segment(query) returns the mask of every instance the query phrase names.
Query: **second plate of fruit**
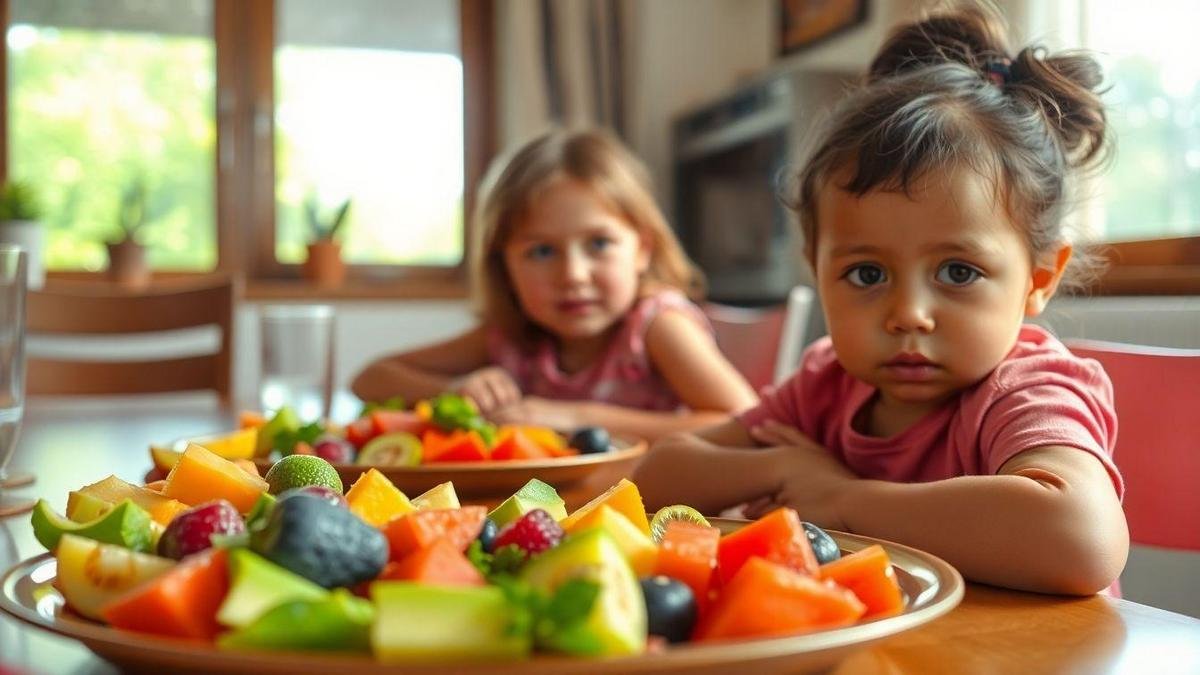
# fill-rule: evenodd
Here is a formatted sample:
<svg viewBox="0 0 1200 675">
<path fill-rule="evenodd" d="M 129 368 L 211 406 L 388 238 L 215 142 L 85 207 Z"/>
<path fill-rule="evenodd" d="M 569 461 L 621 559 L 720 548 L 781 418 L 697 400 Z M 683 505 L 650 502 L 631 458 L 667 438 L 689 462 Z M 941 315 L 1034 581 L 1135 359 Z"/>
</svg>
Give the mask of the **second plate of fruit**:
<svg viewBox="0 0 1200 675">
<path fill-rule="evenodd" d="M 345 426 L 300 419 L 292 409 L 285 407 L 267 416 L 251 412 L 242 413 L 238 431 L 179 440 L 166 447 L 151 448 L 154 469 L 148 480 L 164 477 L 189 443 L 194 442 L 225 458 L 253 462 L 264 474 L 277 459 L 295 454 L 319 456 L 331 463 L 347 485 L 353 482 L 368 468 L 375 468 L 406 493 L 418 493 L 445 482 L 453 481 L 461 497 L 497 501 L 515 492 L 531 478 L 537 478 L 557 488 L 568 489 L 602 469 L 614 478 L 628 473 L 647 447 L 643 441 L 610 436 L 604 428 L 587 427 L 566 432 L 537 426 L 495 426 L 482 417 L 470 401 L 454 394 L 445 394 L 405 409 L 396 401 L 367 405 L 359 417 Z"/>
</svg>

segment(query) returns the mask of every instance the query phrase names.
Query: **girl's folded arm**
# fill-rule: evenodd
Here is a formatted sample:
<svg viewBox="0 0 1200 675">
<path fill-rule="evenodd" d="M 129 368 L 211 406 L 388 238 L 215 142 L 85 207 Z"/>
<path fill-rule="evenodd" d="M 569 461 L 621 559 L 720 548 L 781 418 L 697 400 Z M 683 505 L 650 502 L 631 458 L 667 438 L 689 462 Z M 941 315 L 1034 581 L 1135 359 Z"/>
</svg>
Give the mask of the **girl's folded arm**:
<svg viewBox="0 0 1200 675">
<path fill-rule="evenodd" d="M 695 432 L 672 434 L 657 442 L 633 474 L 633 481 L 637 484 L 648 509 L 655 509 L 672 504 L 687 504 L 706 514 L 714 514 L 725 508 L 778 491 L 781 481 L 784 457 L 777 449 L 759 449 L 738 420 L 728 419 L 724 423 Z"/>
<path fill-rule="evenodd" d="M 997 475 L 957 477 L 928 483 L 904 484 L 869 480 L 855 481 L 841 495 L 837 509 L 845 527 L 857 533 L 902 541 L 945 558 L 971 580 L 1030 591 L 1077 595 L 1093 594 L 1111 585 L 1123 567 L 1128 551 L 1128 532 L 1122 509 L 1107 470 L 1095 456 L 1075 448 L 1054 446 L 1029 449 L 1008 460 Z"/>
<path fill-rule="evenodd" d="M 380 401 L 398 395 L 411 401 L 435 396 L 452 389 L 456 380 L 488 364 L 485 332 L 483 327 L 477 327 L 454 338 L 410 351 L 386 356 L 367 365 L 353 380 L 351 388 L 355 395 L 366 401 Z"/>
</svg>

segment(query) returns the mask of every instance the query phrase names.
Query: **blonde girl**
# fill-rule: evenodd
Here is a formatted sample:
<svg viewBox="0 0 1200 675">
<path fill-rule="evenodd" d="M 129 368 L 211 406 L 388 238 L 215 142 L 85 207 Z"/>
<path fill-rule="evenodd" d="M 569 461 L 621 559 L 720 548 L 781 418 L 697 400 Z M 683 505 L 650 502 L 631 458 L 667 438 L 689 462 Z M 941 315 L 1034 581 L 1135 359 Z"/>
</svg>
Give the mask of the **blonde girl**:
<svg viewBox="0 0 1200 675">
<path fill-rule="evenodd" d="M 613 138 L 599 131 L 555 131 L 535 139 L 496 166 L 483 188 L 475 222 L 471 264 L 472 293 L 480 325 L 450 340 L 375 361 L 355 378 L 352 390 L 363 399 L 378 400 L 397 395 L 413 400 L 452 390 L 471 397 L 488 417 L 502 423 L 538 424 L 566 430 L 599 425 L 615 433 L 647 438 L 712 423 L 757 401 L 752 389 L 717 349 L 704 316 L 691 300 L 703 290 L 701 277 L 688 260 L 655 203 L 644 167 Z"/>
<path fill-rule="evenodd" d="M 801 173 L 794 199 L 830 334 L 806 351 L 800 370 L 760 405 L 719 426 L 662 440 L 635 476 L 650 506 L 686 502 L 710 512 L 753 499 L 751 514 L 784 503 L 819 525 L 906 543 L 936 553 L 975 581 L 1035 591 L 1086 595 L 1108 587 L 1124 567 L 1129 537 L 1120 502 L 1123 483 L 1111 457 L 1117 431 L 1110 382 L 1098 363 L 1075 357 L 1049 333 L 1022 322 L 1042 312 L 1076 258 L 1062 230 L 1066 173 L 1099 160 L 1105 145 L 1105 115 L 1096 91 L 1101 81 L 1099 66 L 1085 54 L 1049 54 L 1033 47 L 1011 52 L 996 16 L 966 8 L 898 28 L 875 57 L 864 85 L 843 103 Z"/>
</svg>

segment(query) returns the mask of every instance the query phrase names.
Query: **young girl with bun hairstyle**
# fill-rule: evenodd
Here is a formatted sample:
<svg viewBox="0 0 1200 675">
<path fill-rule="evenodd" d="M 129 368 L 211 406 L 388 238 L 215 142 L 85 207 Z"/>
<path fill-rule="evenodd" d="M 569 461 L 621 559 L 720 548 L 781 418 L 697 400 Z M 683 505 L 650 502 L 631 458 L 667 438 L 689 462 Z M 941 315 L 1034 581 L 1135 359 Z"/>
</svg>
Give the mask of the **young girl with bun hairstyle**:
<svg viewBox="0 0 1200 675">
<path fill-rule="evenodd" d="M 753 390 L 718 350 L 705 316 L 692 301 L 703 291 L 702 278 L 686 256 L 654 201 L 646 169 L 614 138 L 599 131 L 557 131 L 538 137 L 496 164 L 484 183 L 475 222 L 471 264 L 474 302 L 480 325 L 450 340 L 375 361 L 356 377 L 352 390 L 364 400 L 381 400 L 398 395 L 412 401 L 452 390 L 470 397 L 495 422 L 543 425 L 567 431 L 585 426 L 601 426 L 615 434 L 654 439 L 665 433 L 712 424 L 757 402 Z"/>
<path fill-rule="evenodd" d="M 1040 592 L 1089 595 L 1110 586 L 1124 567 L 1129 537 L 1120 502 L 1124 485 L 1112 457 L 1117 428 L 1110 381 L 1097 362 L 1075 357 L 1052 335 L 1023 321 L 1040 313 L 1058 289 L 1088 273 L 1088 259 L 1071 245 L 1063 227 L 1069 173 L 1099 165 L 1107 147 L 1099 65 L 1087 54 L 1052 54 L 1036 47 L 1010 50 L 1002 24 L 990 11 L 968 8 L 938 14 L 898 28 L 879 50 L 863 83 L 841 103 L 802 169 L 789 200 L 798 215 L 830 335 L 809 347 L 796 374 L 756 406 L 715 427 L 662 439 L 635 476 L 650 507 L 688 502 L 710 513 L 747 501 L 749 516 L 784 503 L 820 526 L 901 542 L 938 554 L 975 581 Z"/>
</svg>

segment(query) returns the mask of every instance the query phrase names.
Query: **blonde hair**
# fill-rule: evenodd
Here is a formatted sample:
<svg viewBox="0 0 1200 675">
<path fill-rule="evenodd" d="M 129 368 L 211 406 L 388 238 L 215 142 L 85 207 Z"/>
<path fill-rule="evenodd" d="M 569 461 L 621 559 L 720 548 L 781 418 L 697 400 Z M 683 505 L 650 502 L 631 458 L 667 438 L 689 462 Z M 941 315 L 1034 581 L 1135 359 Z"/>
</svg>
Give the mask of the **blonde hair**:
<svg viewBox="0 0 1200 675">
<path fill-rule="evenodd" d="M 482 322 L 499 326 L 509 337 L 526 344 L 544 333 L 523 314 L 504 261 L 503 250 L 517 225 L 546 188 L 561 180 L 574 180 L 588 187 L 615 213 L 620 215 L 649 246 L 649 265 L 639 282 L 641 296 L 665 288 L 677 288 L 695 300 L 703 294 L 704 284 L 700 271 L 690 262 L 653 197 L 648 171 L 617 139 L 599 130 L 554 131 L 541 135 L 521 147 L 510 157 L 500 157 L 492 166 L 481 185 L 473 220 L 473 243 L 470 261 L 472 305 Z"/>
</svg>

